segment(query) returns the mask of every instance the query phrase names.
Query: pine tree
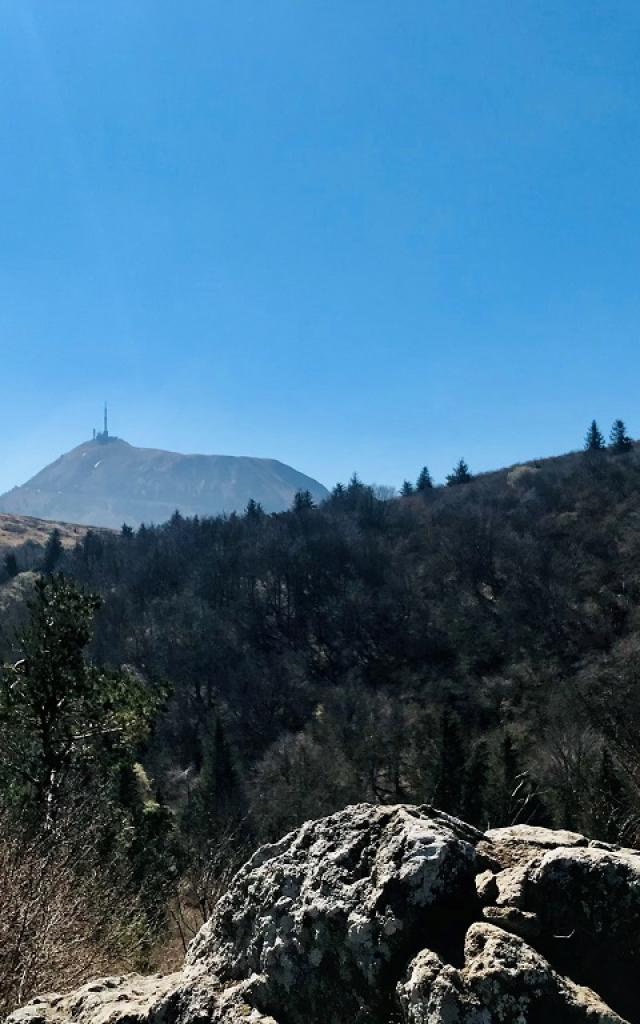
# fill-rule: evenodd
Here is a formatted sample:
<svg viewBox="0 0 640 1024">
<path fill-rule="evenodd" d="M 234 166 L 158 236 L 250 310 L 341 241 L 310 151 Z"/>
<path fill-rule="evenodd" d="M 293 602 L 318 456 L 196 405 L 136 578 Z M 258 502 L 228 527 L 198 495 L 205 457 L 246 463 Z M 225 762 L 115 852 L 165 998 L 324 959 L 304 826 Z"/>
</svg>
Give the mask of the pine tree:
<svg viewBox="0 0 640 1024">
<path fill-rule="evenodd" d="M 456 712 L 447 707 L 443 711 L 441 721 L 440 752 L 433 801 L 437 806 L 446 811 L 454 814 L 459 812 L 461 799 L 463 774 L 465 755 L 463 735 L 460 719 Z"/>
<path fill-rule="evenodd" d="M 299 490 L 295 493 L 292 507 L 292 511 L 299 512 L 316 508 L 310 491 L 305 489 L 306 490 Z"/>
<path fill-rule="evenodd" d="M 414 494 L 414 488 L 412 483 L 408 480 L 404 480 L 401 488 L 400 493 L 402 497 L 406 497 L 410 496 Z"/>
<path fill-rule="evenodd" d="M 252 498 L 250 498 L 245 511 L 245 515 L 248 520 L 253 520 L 253 521 L 261 519 L 264 515 L 264 510 L 261 504 Z"/>
<path fill-rule="evenodd" d="M 48 822 L 52 820 L 59 797 L 72 773 L 108 777 L 114 765 L 123 758 L 133 760 L 133 752 L 145 735 L 160 702 L 141 680 L 124 672 L 101 671 L 85 660 L 84 650 L 92 635 L 92 620 L 102 601 L 97 596 L 85 594 L 61 576 L 47 576 L 36 582 L 34 597 L 29 604 L 30 622 L 18 638 L 22 657 L 16 664 L 0 666 L 0 777 L 6 793 Z"/>
<path fill-rule="evenodd" d="M 362 482 L 355 471 L 350 478 L 347 489 L 349 494 L 361 493 L 365 490 L 365 486 Z"/>
<path fill-rule="evenodd" d="M 428 469 L 425 465 L 420 472 L 416 482 L 416 492 L 424 492 L 433 488 L 433 481 Z"/>
<path fill-rule="evenodd" d="M 59 563 L 63 553 L 63 547 L 60 532 L 57 528 L 54 528 L 49 536 L 45 549 L 43 563 L 43 571 L 47 574 L 51 574 Z"/>
<path fill-rule="evenodd" d="M 481 738 L 475 743 L 465 764 L 462 790 L 461 817 L 466 821 L 479 827 L 486 825 L 485 814 L 489 768 L 487 742 Z"/>
<path fill-rule="evenodd" d="M 4 557 L 4 566 L 8 577 L 13 578 L 18 575 L 19 569 L 16 556 L 14 552 L 7 552 Z"/>
<path fill-rule="evenodd" d="M 594 451 L 603 450 L 605 447 L 605 440 L 594 418 L 586 434 L 585 438 L 584 449 L 587 451 Z"/>
<path fill-rule="evenodd" d="M 472 479 L 472 475 L 466 462 L 462 457 L 452 472 L 446 476 L 446 480 L 447 486 L 452 486 L 469 482 Z"/>
<path fill-rule="evenodd" d="M 627 436 L 624 422 L 620 419 L 616 419 L 613 424 L 611 429 L 609 445 L 610 449 L 615 453 L 623 453 L 629 451 L 633 448 L 633 440 Z"/>
</svg>

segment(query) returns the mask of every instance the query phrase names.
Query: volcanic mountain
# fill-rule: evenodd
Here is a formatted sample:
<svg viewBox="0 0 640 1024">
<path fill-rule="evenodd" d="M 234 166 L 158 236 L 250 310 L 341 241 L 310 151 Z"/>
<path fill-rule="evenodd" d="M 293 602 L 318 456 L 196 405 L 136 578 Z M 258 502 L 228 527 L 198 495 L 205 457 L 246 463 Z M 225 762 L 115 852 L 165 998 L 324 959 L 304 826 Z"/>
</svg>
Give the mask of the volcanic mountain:
<svg viewBox="0 0 640 1024">
<path fill-rule="evenodd" d="M 217 514 L 243 510 L 250 498 L 260 503 L 267 512 L 281 511 L 289 507 L 297 490 L 308 490 L 316 502 L 327 496 L 327 489 L 315 480 L 276 460 L 248 457 L 213 455 L 190 455 L 136 447 L 116 437 L 98 435 L 95 439 L 81 444 L 56 460 L 24 484 L 0 496 L 0 512 L 96 526 L 119 527 L 125 522 L 133 526 L 166 521 L 176 509 L 185 516 Z"/>
</svg>

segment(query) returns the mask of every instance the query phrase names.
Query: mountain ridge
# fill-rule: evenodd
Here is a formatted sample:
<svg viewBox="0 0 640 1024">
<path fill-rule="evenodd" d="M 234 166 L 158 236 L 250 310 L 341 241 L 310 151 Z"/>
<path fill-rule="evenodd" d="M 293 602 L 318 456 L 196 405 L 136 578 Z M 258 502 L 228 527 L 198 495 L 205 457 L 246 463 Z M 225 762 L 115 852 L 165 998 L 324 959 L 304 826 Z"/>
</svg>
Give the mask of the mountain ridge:
<svg viewBox="0 0 640 1024">
<path fill-rule="evenodd" d="M 120 438 L 99 436 L 95 439 L 83 442 L 45 467 L 24 484 L 0 495 L 0 513 L 4 513 L 79 524 L 115 528 L 126 522 L 132 526 L 166 521 L 177 510 L 186 516 L 219 514 L 242 510 L 251 498 L 260 503 L 267 512 L 284 511 L 290 504 L 297 490 L 309 490 L 315 501 L 325 498 L 328 492 L 319 482 L 278 460 L 244 456 L 185 454 L 161 449 L 136 447 Z"/>
</svg>

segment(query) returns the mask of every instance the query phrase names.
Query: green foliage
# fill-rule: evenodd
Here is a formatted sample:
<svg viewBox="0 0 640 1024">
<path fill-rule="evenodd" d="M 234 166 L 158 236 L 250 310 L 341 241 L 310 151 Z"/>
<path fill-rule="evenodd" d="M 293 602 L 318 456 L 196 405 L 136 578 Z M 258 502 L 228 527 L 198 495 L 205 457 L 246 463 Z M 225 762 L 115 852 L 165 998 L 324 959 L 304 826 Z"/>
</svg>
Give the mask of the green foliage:
<svg viewBox="0 0 640 1024">
<path fill-rule="evenodd" d="M 126 673 L 99 669 L 86 661 L 83 652 L 90 639 L 93 619 L 102 602 L 96 595 L 87 595 L 62 577 L 43 577 L 37 581 L 33 598 L 29 605 L 30 621 L 18 639 L 19 659 L 14 665 L 4 665 L 0 673 L 0 776 L 14 798 L 32 807 L 38 817 L 50 819 L 54 813 L 72 773 L 104 776 L 119 759 L 131 756 L 136 745 L 146 736 L 160 700 L 137 677 Z"/>
<path fill-rule="evenodd" d="M 413 484 L 408 480 L 404 480 L 400 490 L 401 497 L 408 497 L 414 494 L 415 490 Z"/>
<path fill-rule="evenodd" d="M 60 532 L 57 528 L 54 528 L 51 533 L 47 541 L 45 548 L 43 562 L 43 572 L 47 574 L 53 573 L 61 559 L 63 554 L 63 547 Z"/>
<path fill-rule="evenodd" d="M 465 757 L 465 749 L 462 726 L 458 715 L 449 707 L 445 707 L 442 713 L 439 757 L 433 801 L 437 806 L 445 808 L 453 813 L 458 813 L 461 807 Z"/>
<path fill-rule="evenodd" d="M 466 462 L 462 457 L 451 473 L 446 476 L 446 482 L 447 486 L 453 486 L 467 483 L 472 479 L 472 475 Z"/>
<path fill-rule="evenodd" d="M 488 791 L 490 770 L 488 746 L 487 741 L 483 738 L 479 738 L 474 744 L 470 752 L 464 768 L 464 774 L 462 782 L 462 799 L 460 807 L 460 816 L 466 821 L 480 828 L 487 827 L 487 812 L 489 804 L 489 795 Z"/>
<path fill-rule="evenodd" d="M 251 498 L 246 506 L 245 515 L 247 519 L 253 520 L 257 520 L 264 516 L 264 509 L 260 503 Z"/>
<path fill-rule="evenodd" d="M 625 424 L 621 419 L 617 419 L 613 423 L 610 434 L 609 448 L 616 454 L 621 454 L 631 450 L 633 447 L 633 441 L 627 436 Z"/>
<path fill-rule="evenodd" d="M 603 435 L 599 429 L 595 420 L 593 419 L 585 437 L 584 448 L 587 451 L 599 451 L 605 449 L 605 440 Z"/>
<path fill-rule="evenodd" d="M 17 558 L 14 552 L 10 551 L 5 554 L 4 559 L 4 566 L 6 574 L 10 578 L 14 578 L 19 572 L 19 568 Z"/>
<path fill-rule="evenodd" d="M 428 469 L 425 465 L 419 473 L 416 483 L 415 488 L 417 492 L 424 492 L 433 489 L 433 481 Z"/>
<path fill-rule="evenodd" d="M 292 510 L 297 513 L 316 508 L 310 490 L 300 490 L 295 493 L 292 506 Z"/>
<path fill-rule="evenodd" d="M 65 570 L 105 599 L 88 651 L 96 670 L 124 663 L 148 677 L 172 680 L 174 695 L 141 754 L 160 807 L 174 810 L 184 863 L 203 863 L 218 835 L 236 827 L 250 843 L 353 800 L 435 800 L 482 825 L 545 819 L 588 831 L 595 828 L 597 757 L 606 742 L 629 804 L 611 828 L 623 827 L 640 807 L 639 691 L 630 669 L 640 658 L 626 648 L 635 635 L 634 609 L 639 599 L 640 528 L 628 513 L 640 499 L 640 468 L 633 459 L 587 459 L 578 454 L 475 478 L 466 488 L 433 488 L 427 501 L 385 500 L 355 476 L 318 507 L 279 514 L 192 520 L 181 517 L 164 526 L 143 528 L 128 537 L 91 532 L 64 561 Z M 577 753 L 569 759 L 567 737 L 555 738 L 554 723 L 567 721 Z M 584 767 L 592 750 L 593 771 Z"/>
</svg>

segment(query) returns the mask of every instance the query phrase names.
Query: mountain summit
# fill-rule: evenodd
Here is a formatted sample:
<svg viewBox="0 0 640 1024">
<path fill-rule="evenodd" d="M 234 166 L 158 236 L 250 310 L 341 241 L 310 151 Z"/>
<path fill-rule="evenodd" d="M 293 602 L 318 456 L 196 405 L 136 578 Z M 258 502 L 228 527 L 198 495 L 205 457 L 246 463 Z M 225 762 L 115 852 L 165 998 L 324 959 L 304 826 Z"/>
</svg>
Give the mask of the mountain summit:
<svg viewBox="0 0 640 1024">
<path fill-rule="evenodd" d="M 297 490 L 308 490 L 316 502 L 327 496 L 327 489 L 319 482 L 276 460 L 248 457 L 213 455 L 189 455 L 154 449 L 138 448 L 104 431 L 60 457 L 24 484 L 0 496 L 0 512 L 97 526 L 118 527 L 124 522 L 133 525 L 165 522 L 177 508 L 184 516 L 209 515 L 242 510 L 251 498 L 260 503 L 267 512 L 281 511 L 289 507 Z"/>
</svg>

